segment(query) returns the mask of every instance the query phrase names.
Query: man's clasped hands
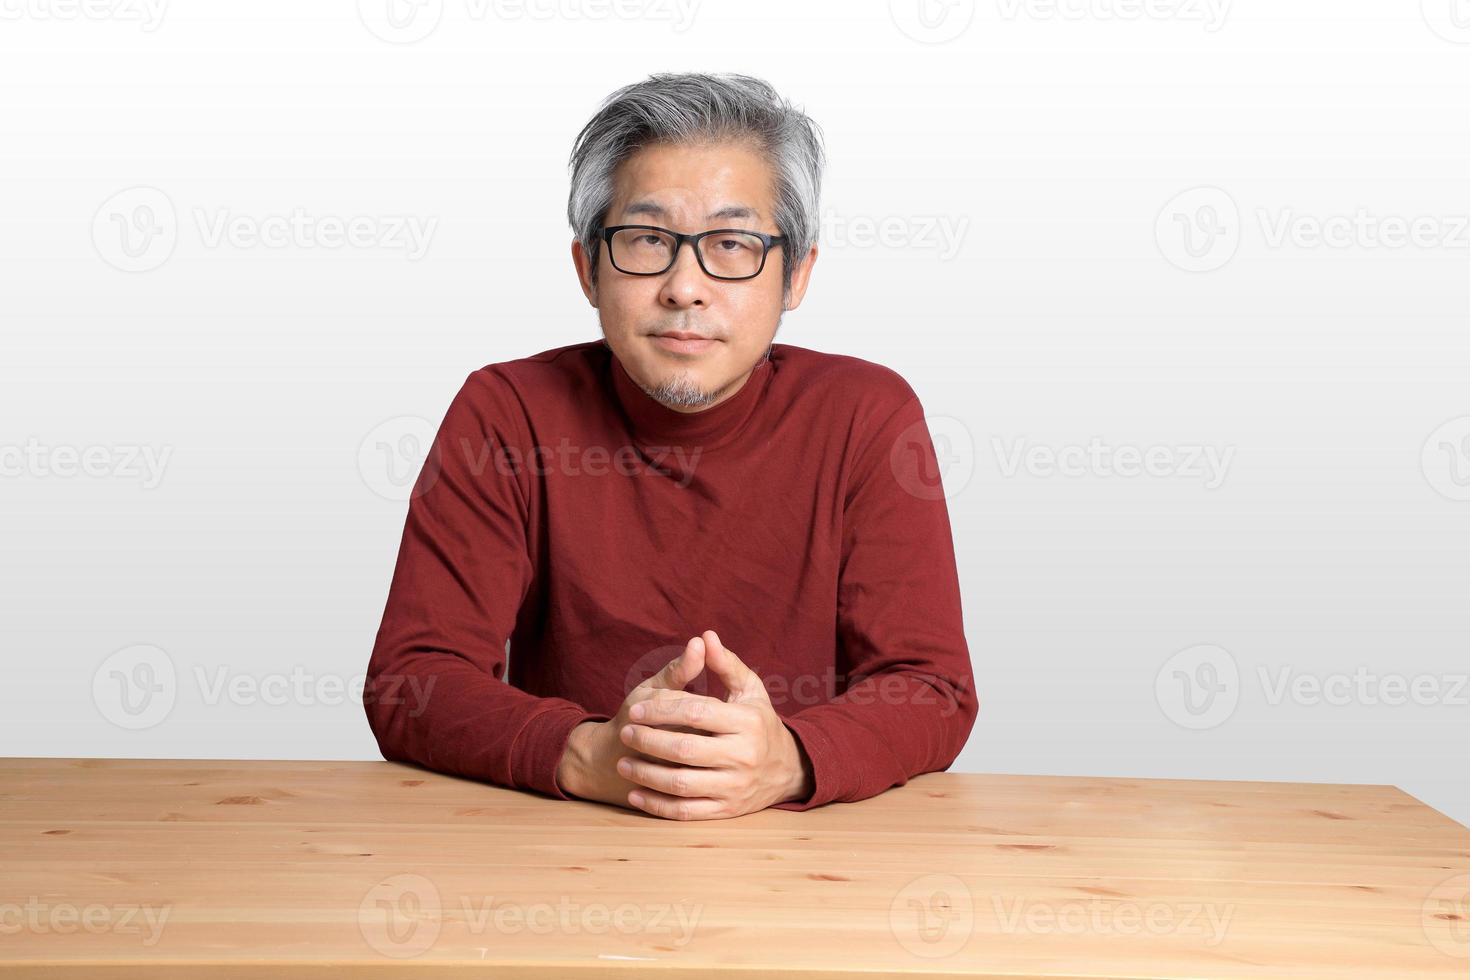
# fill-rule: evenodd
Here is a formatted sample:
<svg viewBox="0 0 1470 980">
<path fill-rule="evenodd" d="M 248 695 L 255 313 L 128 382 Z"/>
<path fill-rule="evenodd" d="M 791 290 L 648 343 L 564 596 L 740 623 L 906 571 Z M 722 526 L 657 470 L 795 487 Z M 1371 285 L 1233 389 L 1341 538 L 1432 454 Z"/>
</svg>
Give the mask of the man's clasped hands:
<svg viewBox="0 0 1470 980">
<path fill-rule="evenodd" d="M 757 811 L 782 802 L 809 799 L 813 788 L 810 762 L 774 709 L 762 679 L 722 644 L 713 629 L 691 639 L 680 655 L 630 692 L 611 721 L 585 721 L 573 729 L 557 769 L 556 781 L 566 795 L 638 809 L 659 817 L 678 820 L 723 819 Z M 682 690 L 707 668 L 729 691 L 725 701 Z"/>
</svg>

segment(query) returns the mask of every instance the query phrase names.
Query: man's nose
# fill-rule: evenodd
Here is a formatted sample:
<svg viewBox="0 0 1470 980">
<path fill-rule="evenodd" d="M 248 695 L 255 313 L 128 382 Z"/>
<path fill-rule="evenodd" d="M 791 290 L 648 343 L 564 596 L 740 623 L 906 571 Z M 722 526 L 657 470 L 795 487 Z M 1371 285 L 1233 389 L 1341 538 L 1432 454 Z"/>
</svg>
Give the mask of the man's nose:
<svg viewBox="0 0 1470 980">
<path fill-rule="evenodd" d="M 708 305 L 711 282 L 700 267 L 692 243 L 686 243 L 678 252 L 674 265 L 666 272 L 660 293 L 660 302 L 667 307 L 677 309 Z"/>
</svg>

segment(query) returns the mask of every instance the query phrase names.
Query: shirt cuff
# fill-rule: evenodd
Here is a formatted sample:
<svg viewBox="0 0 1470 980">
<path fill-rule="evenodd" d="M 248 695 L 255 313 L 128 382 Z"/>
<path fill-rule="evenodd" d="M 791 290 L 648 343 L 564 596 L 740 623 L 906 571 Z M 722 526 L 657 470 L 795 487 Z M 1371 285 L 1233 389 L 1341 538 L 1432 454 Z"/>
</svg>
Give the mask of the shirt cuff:
<svg viewBox="0 0 1470 980">
<path fill-rule="evenodd" d="M 515 739 L 511 754 L 511 778 L 515 787 L 531 789 L 560 800 L 574 800 L 578 798 L 564 793 L 557 784 L 556 774 L 571 733 L 576 726 L 587 721 L 603 722 L 611 720 L 610 716 L 591 713 L 574 707 L 569 709 L 548 710 L 533 716 L 522 728 Z"/>
<path fill-rule="evenodd" d="M 797 716 L 781 719 L 795 739 L 799 748 L 811 762 L 813 775 L 813 789 L 811 795 L 803 800 L 795 800 L 774 804 L 770 808 L 791 811 L 805 811 L 831 802 L 837 798 L 840 788 L 836 783 L 837 773 L 834 766 L 835 760 L 828 738 L 815 723 Z"/>
</svg>

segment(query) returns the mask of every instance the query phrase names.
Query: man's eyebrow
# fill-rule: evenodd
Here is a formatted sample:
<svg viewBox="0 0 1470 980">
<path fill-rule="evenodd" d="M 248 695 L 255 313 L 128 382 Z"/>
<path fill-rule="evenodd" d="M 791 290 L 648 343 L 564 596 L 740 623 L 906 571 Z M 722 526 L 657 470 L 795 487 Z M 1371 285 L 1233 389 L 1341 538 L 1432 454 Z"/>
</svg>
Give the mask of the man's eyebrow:
<svg viewBox="0 0 1470 980">
<path fill-rule="evenodd" d="M 709 214 L 706 220 L 735 219 L 760 219 L 761 215 L 758 209 L 745 205 L 734 204 L 724 206 Z M 634 201 L 623 209 L 625 215 L 643 215 L 661 217 L 666 214 L 665 209 L 656 202 L 648 200 Z"/>
</svg>

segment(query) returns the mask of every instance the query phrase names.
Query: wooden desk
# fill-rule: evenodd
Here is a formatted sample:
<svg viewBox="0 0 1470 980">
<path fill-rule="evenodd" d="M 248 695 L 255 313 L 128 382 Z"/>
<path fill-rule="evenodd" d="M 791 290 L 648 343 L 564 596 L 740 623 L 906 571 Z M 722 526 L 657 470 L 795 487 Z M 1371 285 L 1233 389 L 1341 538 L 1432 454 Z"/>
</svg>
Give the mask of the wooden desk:
<svg viewBox="0 0 1470 980">
<path fill-rule="evenodd" d="M 677 823 L 586 802 L 564 803 L 390 763 L 0 759 L 0 976 L 137 978 L 552 977 L 686 978 L 940 976 L 1142 978 L 1470 978 L 1470 831 L 1393 787 L 931 774 L 872 800 L 798 813 L 771 810 L 730 821 Z"/>
</svg>

